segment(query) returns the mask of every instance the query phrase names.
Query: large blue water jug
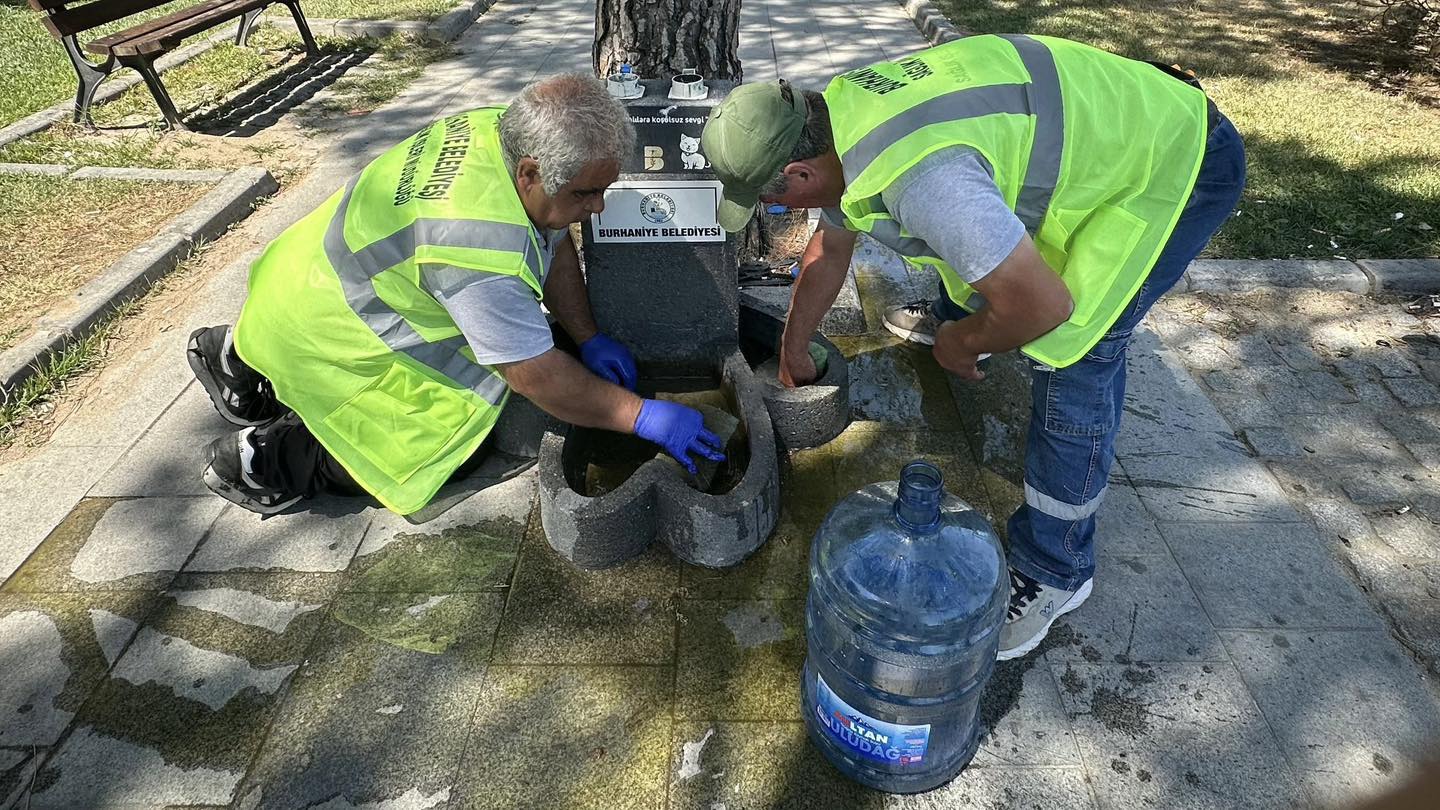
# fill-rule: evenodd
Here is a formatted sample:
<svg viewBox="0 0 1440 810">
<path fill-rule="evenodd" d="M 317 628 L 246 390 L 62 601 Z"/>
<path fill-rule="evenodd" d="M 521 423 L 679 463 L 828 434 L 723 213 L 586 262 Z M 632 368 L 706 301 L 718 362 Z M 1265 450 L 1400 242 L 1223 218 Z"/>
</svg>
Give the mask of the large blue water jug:
<svg viewBox="0 0 1440 810">
<path fill-rule="evenodd" d="M 840 771 L 861 784 L 895 794 L 930 790 L 954 778 L 973 757 L 979 743 L 978 713 L 980 696 L 993 669 L 1008 593 L 1008 577 L 998 537 L 984 517 L 963 501 L 945 492 L 938 468 L 918 460 L 903 467 L 899 482 L 873 483 L 847 496 L 830 512 L 813 540 L 806 624 L 808 652 L 802 675 L 803 712 L 811 740 Z"/>
</svg>

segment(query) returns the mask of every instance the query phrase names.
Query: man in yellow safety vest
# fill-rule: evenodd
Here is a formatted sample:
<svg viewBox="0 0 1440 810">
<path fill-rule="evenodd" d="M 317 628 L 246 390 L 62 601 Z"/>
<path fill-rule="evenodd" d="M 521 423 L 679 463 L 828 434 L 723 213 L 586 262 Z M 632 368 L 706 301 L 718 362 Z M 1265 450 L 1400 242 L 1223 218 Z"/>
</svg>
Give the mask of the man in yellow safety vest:
<svg viewBox="0 0 1440 810">
<path fill-rule="evenodd" d="M 593 76 L 567 73 L 533 83 L 510 105 L 476 109 L 435 122 L 373 161 L 330 199 L 275 239 L 251 268 L 248 296 L 237 324 L 196 330 L 188 344 L 188 361 L 222 416 L 242 429 L 211 444 L 204 480 L 213 491 L 252 511 L 273 514 L 319 492 L 370 496 L 401 515 L 421 509 L 449 478 L 474 468 L 512 389 L 565 422 L 639 435 L 660 445 L 693 472 L 692 454 L 719 461 L 719 442 L 693 408 L 636 396 L 636 363 L 627 348 L 597 330 L 568 226 L 604 208 L 604 194 L 635 142 L 628 115 Z M 559 327 L 553 330 L 541 307 L 542 300 Z"/>
<path fill-rule="evenodd" d="M 892 309 L 884 325 L 904 339 L 930 344 L 940 365 L 964 379 L 984 379 L 977 363 L 989 354 L 1018 348 L 1032 361 L 1032 415 L 1027 441 L 1023 503 L 1008 522 L 1011 600 L 997 655 L 1008 659 L 1034 650 L 1057 617 L 1080 606 L 1093 589 L 1095 515 L 1105 493 L 1124 402 L 1126 352 L 1132 332 L 1157 298 L 1172 287 L 1233 209 L 1245 181 L 1245 155 L 1239 135 L 1188 75 L 1172 68 L 1122 58 L 1075 42 L 1045 36 L 965 37 L 903 59 L 854 70 L 833 79 L 823 94 L 792 89 L 785 81 L 738 87 L 712 114 L 702 137 L 703 150 L 726 188 L 719 221 L 730 230 L 742 229 L 759 201 L 823 209 L 822 220 L 802 259 L 782 344 L 780 378 L 787 385 L 804 384 L 816 375 L 805 347 L 843 282 L 859 232 L 893 249 L 912 265 L 936 270 L 944 286 L 940 302 Z"/>
</svg>

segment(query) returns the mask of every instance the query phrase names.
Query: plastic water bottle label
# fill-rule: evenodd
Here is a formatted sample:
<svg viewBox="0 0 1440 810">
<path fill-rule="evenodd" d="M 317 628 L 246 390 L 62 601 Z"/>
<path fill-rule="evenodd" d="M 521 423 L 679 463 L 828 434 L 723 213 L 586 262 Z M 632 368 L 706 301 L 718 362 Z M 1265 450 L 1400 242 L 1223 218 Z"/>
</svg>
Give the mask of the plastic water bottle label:
<svg viewBox="0 0 1440 810">
<path fill-rule="evenodd" d="M 831 690 L 817 672 L 817 703 L 814 708 L 818 720 L 834 739 L 853 751 L 869 759 L 892 765 L 920 764 L 927 749 L 931 725 L 902 725 L 889 723 L 867 716 L 848 705 Z"/>
</svg>

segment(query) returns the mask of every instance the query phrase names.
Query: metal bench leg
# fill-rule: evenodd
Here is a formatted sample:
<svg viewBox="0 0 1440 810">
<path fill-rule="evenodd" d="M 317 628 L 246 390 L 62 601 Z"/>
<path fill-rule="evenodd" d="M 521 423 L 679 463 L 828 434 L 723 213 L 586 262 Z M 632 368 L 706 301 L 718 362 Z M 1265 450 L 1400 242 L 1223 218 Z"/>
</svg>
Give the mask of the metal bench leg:
<svg viewBox="0 0 1440 810">
<path fill-rule="evenodd" d="M 98 66 L 86 60 L 81 53 L 75 36 L 71 35 L 61 38 L 77 74 L 78 84 L 73 122 L 93 126 L 89 110 L 99 85 L 108 75 L 113 68 L 113 60 L 109 60 Z"/>
<path fill-rule="evenodd" d="M 133 57 L 128 59 L 122 58 L 122 64 L 132 68 L 139 72 L 153 96 L 166 122 L 172 129 L 182 131 L 187 130 L 172 101 L 150 59 L 142 57 Z"/>
<path fill-rule="evenodd" d="M 282 0 L 283 4 L 289 9 L 305 45 L 307 53 L 310 57 L 319 57 L 319 50 L 308 25 L 298 0 Z"/>
<path fill-rule="evenodd" d="M 265 8 L 261 7 L 245 13 L 241 19 L 236 41 L 237 46 L 243 47 L 247 45 L 248 39 L 254 27 Z"/>
</svg>

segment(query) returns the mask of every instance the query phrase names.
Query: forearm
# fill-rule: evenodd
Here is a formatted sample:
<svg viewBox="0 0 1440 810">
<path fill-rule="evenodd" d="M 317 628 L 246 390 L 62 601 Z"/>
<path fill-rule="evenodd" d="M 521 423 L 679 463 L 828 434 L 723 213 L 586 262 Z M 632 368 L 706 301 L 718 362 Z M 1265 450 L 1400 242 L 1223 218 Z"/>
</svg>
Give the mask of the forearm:
<svg viewBox="0 0 1440 810">
<path fill-rule="evenodd" d="M 781 351 L 798 356 L 808 353 L 809 343 L 843 286 L 850 264 L 855 236 L 846 232 L 834 233 L 822 225 L 808 245 L 800 263 L 800 274 L 795 283 L 782 339 Z"/>
<path fill-rule="evenodd" d="M 501 367 L 501 371 L 512 390 L 524 396 L 551 415 L 570 424 L 631 434 L 643 400 L 630 391 L 601 379 L 588 371 L 577 361 L 563 351 L 552 349 L 539 357 Z"/>
<path fill-rule="evenodd" d="M 1008 317 L 988 306 L 982 308 L 971 316 L 955 321 L 947 322 L 937 336 L 937 340 L 946 342 L 952 351 L 969 355 L 996 354 L 1017 348 L 1050 331 L 1064 321 L 1048 317 L 1038 317 L 1032 312 L 1014 313 Z"/>
<path fill-rule="evenodd" d="M 597 333 L 598 329 L 593 317 L 587 290 L 573 246 L 562 246 L 558 252 L 544 286 L 546 306 L 567 334 L 578 344 L 583 343 Z"/>
</svg>

